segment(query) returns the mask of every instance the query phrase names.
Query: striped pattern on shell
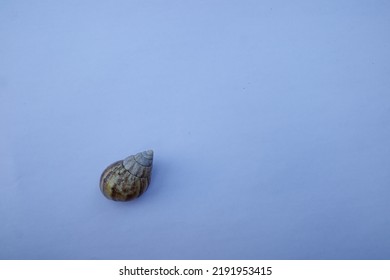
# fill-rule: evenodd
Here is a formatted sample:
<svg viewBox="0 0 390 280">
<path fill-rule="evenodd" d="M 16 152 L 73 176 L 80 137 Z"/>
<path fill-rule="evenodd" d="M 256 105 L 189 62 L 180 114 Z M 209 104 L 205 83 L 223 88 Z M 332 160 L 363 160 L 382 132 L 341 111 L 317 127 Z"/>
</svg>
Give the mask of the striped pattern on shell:
<svg viewBox="0 0 390 280">
<path fill-rule="evenodd" d="M 107 167 L 103 172 L 100 179 L 100 188 L 103 194 L 109 199 L 116 201 L 128 201 L 136 198 L 142 195 L 147 189 L 150 183 L 153 159 L 153 150 L 148 150 L 128 157 L 123 160 L 115 162 Z"/>
</svg>

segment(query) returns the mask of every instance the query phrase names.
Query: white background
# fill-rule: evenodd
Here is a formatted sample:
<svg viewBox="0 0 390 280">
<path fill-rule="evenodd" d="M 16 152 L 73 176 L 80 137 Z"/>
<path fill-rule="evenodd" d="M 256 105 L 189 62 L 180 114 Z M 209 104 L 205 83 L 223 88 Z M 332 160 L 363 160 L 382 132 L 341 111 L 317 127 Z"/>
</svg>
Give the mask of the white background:
<svg viewBox="0 0 390 280">
<path fill-rule="evenodd" d="M 390 4 L 386 1 L 119 1 L 20 1 L 2 0 L 0 7 L 0 259 L 390 259 Z M 99 191 L 99 176 L 106 166 L 127 156 L 151 148 L 156 152 L 150 189 L 137 201 L 120 203 L 107 200 Z"/>
<path fill-rule="evenodd" d="M 37 260 L 0 260 L 0 276 L 8 280 L 33 279 L 52 280 L 54 276 L 60 280 L 92 278 L 97 280 L 116 279 L 166 279 L 170 280 L 185 279 L 214 279 L 221 278 L 230 280 L 255 279 L 284 280 L 286 279 L 299 280 L 308 280 L 349 279 L 364 280 L 368 279 L 383 280 L 388 280 L 390 276 L 389 266 L 390 260 Z M 120 276 L 121 268 L 123 274 Z"/>
</svg>

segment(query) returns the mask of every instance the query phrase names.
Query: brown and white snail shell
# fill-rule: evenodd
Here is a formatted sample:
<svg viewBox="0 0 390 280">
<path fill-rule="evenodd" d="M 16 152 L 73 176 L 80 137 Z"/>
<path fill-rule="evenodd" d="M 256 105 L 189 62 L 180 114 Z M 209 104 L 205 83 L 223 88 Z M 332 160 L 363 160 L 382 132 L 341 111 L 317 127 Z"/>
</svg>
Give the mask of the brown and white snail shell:
<svg viewBox="0 0 390 280">
<path fill-rule="evenodd" d="M 147 189 L 150 183 L 153 159 L 153 150 L 148 150 L 143 152 L 132 155 L 120 161 L 118 161 L 108 166 L 103 172 L 100 179 L 100 188 L 103 194 L 109 199 L 116 201 L 128 201 L 136 198 L 142 195 Z"/>
</svg>

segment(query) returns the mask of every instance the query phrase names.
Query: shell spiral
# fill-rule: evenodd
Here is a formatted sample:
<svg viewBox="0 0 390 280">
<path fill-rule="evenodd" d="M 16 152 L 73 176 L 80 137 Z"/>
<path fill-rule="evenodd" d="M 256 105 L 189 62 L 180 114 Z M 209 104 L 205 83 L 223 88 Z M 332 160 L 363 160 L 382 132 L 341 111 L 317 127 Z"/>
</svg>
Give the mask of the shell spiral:
<svg viewBox="0 0 390 280">
<path fill-rule="evenodd" d="M 100 179 L 100 188 L 103 194 L 109 199 L 116 201 L 128 201 L 136 198 L 142 195 L 147 189 L 150 183 L 153 160 L 153 150 L 148 150 L 143 152 L 132 155 L 120 161 L 118 161 L 108 166 L 103 172 Z"/>
</svg>

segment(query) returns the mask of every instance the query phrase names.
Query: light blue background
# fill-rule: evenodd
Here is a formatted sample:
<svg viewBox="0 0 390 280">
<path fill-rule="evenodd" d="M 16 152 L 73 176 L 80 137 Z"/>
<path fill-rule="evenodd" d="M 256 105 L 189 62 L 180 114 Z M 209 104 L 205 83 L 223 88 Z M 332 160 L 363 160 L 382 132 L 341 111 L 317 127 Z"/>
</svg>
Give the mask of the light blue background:
<svg viewBox="0 0 390 280">
<path fill-rule="evenodd" d="M 0 5 L 0 259 L 390 259 L 390 2 L 386 1 L 140 1 L 21 1 L 1 0 Z M 101 172 L 110 163 L 151 147 L 156 153 L 151 187 L 140 199 L 127 203 L 112 202 L 103 197 L 98 185 Z"/>
</svg>

